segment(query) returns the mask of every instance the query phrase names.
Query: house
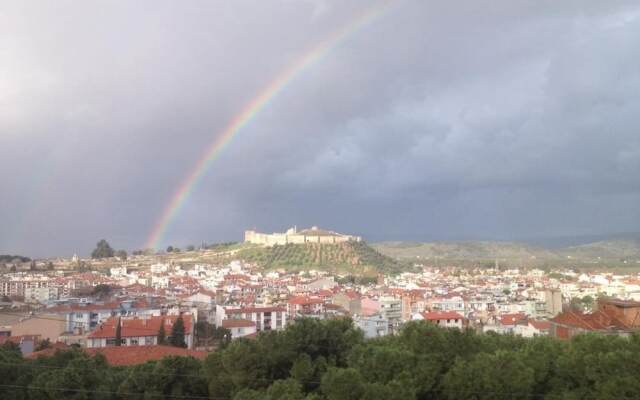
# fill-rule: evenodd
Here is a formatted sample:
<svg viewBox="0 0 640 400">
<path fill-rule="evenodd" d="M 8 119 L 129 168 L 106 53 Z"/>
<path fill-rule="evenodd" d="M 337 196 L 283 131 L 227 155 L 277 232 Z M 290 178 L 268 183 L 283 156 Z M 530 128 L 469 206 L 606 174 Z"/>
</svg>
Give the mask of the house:
<svg viewBox="0 0 640 400">
<path fill-rule="evenodd" d="M 218 305 L 216 308 L 216 326 L 221 326 L 224 319 L 243 319 L 255 322 L 257 331 L 270 330 L 282 330 L 286 327 L 288 315 L 287 309 L 283 307 L 226 307 Z"/>
<path fill-rule="evenodd" d="M 414 320 L 423 320 L 428 321 L 437 325 L 438 326 L 446 328 L 455 328 L 462 329 L 467 326 L 467 320 L 460 314 L 456 312 L 452 311 L 432 311 L 430 312 L 425 312 L 414 314 L 412 318 Z"/>
<path fill-rule="evenodd" d="M 324 300 L 318 297 L 298 296 L 292 296 L 287 302 L 287 311 L 290 318 L 294 318 L 300 315 L 321 314 L 325 312 Z"/>
<path fill-rule="evenodd" d="M 528 320 L 527 315 L 523 313 L 508 313 L 495 317 L 491 317 L 487 323 L 482 328 L 483 332 L 487 332 L 491 331 L 502 334 L 516 334 L 516 328 L 520 325 L 528 325 Z"/>
<path fill-rule="evenodd" d="M 389 326 L 392 332 L 396 330 L 399 326 L 401 322 L 402 313 L 401 308 L 401 300 L 391 296 L 383 296 L 378 299 L 380 306 L 380 312 L 389 322 Z"/>
<path fill-rule="evenodd" d="M 516 325 L 513 331 L 516 334 L 524 337 L 547 336 L 549 332 L 551 324 L 549 321 L 530 319 L 528 319 L 526 324 L 520 324 Z"/>
<path fill-rule="evenodd" d="M 11 335 L 16 336 L 26 336 L 33 335 L 38 336 L 43 340 L 47 339 L 51 342 L 56 342 L 65 331 L 65 320 L 55 315 L 49 315 L 28 316 L 14 323 L 11 327 Z"/>
<path fill-rule="evenodd" d="M 336 294 L 332 296 L 331 303 L 340 306 L 350 313 L 352 315 L 357 315 L 361 313 L 361 298 L 359 294 L 353 291 L 341 292 Z"/>
<path fill-rule="evenodd" d="M 173 326 L 179 317 L 176 314 L 171 316 L 129 317 L 111 317 L 99 326 L 87 336 L 86 346 L 89 348 L 99 348 L 112 346 L 116 346 L 116 328 L 119 320 L 121 325 L 120 333 L 122 346 L 143 346 L 158 345 L 158 336 L 160 332 L 160 328 L 163 324 L 166 337 L 169 338 L 171 334 Z M 184 323 L 185 339 L 188 348 L 193 348 L 194 342 L 194 325 L 192 316 L 188 314 L 183 314 L 182 317 Z"/>
<path fill-rule="evenodd" d="M 222 327 L 228 329 L 231 333 L 232 339 L 236 339 L 242 337 L 257 334 L 256 323 L 253 321 L 242 319 L 226 319 L 222 321 Z"/>
<path fill-rule="evenodd" d="M 378 337 L 385 336 L 389 334 L 389 320 L 382 314 L 378 313 L 373 315 L 365 316 L 358 316 L 354 317 L 354 324 L 361 329 L 364 333 L 365 338 L 373 338 Z"/>
<path fill-rule="evenodd" d="M 101 323 L 114 316 L 135 316 L 160 315 L 161 311 L 160 307 L 151 307 L 147 301 L 143 299 L 141 300 L 129 300 L 117 302 L 103 303 L 72 303 L 48 308 L 43 311 L 49 314 L 54 314 L 61 318 L 66 320 L 65 331 L 82 333 L 91 331 Z"/>
<path fill-rule="evenodd" d="M 572 310 L 568 310 L 551 319 L 550 335 L 562 339 L 568 339 L 577 334 L 588 332 L 624 336 L 628 336 L 632 333 L 640 330 L 640 302 L 635 301 L 612 299 L 599 299 L 597 310 L 591 313 L 587 314 Z"/>
<path fill-rule="evenodd" d="M 185 302 L 197 308 L 199 320 L 209 321 L 213 323 L 215 319 L 216 292 L 210 290 L 204 289 L 200 289 L 199 291 L 191 295 L 184 298 Z"/>
<path fill-rule="evenodd" d="M 13 344 L 18 345 L 23 355 L 27 355 L 33 353 L 38 343 L 42 339 L 36 335 L 21 335 L 19 336 L 0 336 L 0 346 L 8 342 L 15 343 Z"/>
</svg>

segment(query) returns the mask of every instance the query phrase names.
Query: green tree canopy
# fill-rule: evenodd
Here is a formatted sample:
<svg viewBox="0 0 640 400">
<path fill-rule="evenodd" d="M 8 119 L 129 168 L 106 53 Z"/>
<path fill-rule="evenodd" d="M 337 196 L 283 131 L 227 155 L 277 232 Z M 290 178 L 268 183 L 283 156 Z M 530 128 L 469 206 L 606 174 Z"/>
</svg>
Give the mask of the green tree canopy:
<svg viewBox="0 0 640 400">
<path fill-rule="evenodd" d="M 173 346 L 178 347 L 187 347 L 185 340 L 185 330 L 184 321 L 181 314 L 176 320 L 172 327 L 171 334 L 169 339 L 169 343 Z"/>
<path fill-rule="evenodd" d="M 92 259 L 100 259 L 113 257 L 115 252 L 114 251 L 106 240 L 102 239 L 97 243 L 96 247 L 91 254 Z"/>
</svg>

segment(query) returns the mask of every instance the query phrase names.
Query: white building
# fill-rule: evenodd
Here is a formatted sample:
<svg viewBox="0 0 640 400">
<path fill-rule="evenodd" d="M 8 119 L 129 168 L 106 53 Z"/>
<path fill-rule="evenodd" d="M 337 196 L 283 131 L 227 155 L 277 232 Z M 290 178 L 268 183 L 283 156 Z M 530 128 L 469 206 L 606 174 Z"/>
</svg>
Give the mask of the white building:
<svg viewBox="0 0 640 400">
<path fill-rule="evenodd" d="M 282 330 L 286 327 L 288 315 L 286 308 L 282 307 L 225 307 L 218 305 L 216 307 L 216 326 L 222 326 L 223 321 L 227 319 L 243 320 L 254 321 L 257 331 L 270 330 Z"/>
<path fill-rule="evenodd" d="M 354 322 L 356 326 L 363 330 L 365 338 L 373 338 L 378 337 L 385 336 L 389 334 L 389 321 L 383 314 L 377 313 L 369 316 L 358 316 L 354 317 Z"/>
</svg>

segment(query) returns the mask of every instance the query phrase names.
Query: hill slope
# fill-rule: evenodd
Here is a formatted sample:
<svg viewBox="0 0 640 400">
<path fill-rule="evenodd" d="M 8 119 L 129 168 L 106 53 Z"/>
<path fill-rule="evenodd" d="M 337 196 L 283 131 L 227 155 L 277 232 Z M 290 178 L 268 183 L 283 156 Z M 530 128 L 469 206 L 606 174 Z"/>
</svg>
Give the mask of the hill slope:
<svg viewBox="0 0 640 400">
<path fill-rule="evenodd" d="M 600 241 L 593 243 L 569 247 L 557 251 L 558 255 L 569 256 L 580 259 L 592 259 L 596 258 L 611 259 L 636 259 L 640 260 L 640 239 L 620 239 L 618 240 L 610 240 Z"/>
<path fill-rule="evenodd" d="M 640 239 L 614 239 L 557 249 L 547 249 L 516 242 L 481 241 L 449 242 L 430 242 L 426 243 L 412 242 L 385 242 L 372 245 L 376 250 L 390 257 L 400 260 L 433 259 L 478 261 L 499 259 L 527 264 L 544 262 L 563 263 L 574 263 L 578 262 L 591 263 L 604 262 L 619 263 L 625 260 L 636 265 L 640 260 Z"/>
<path fill-rule="evenodd" d="M 553 253 L 544 249 L 532 247 L 525 244 L 512 242 L 474 241 L 466 241 L 462 242 L 432 242 L 428 243 L 408 242 L 384 242 L 373 245 L 374 248 L 383 254 L 398 259 L 435 258 L 466 260 L 488 260 L 497 258 L 504 259 L 522 259 L 556 257 Z"/>
<path fill-rule="evenodd" d="M 267 269 L 284 268 L 290 270 L 320 269 L 334 272 L 358 275 L 373 275 L 379 272 L 386 273 L 396 273 L 407 269 L 408 265 L 380 253 L 370 246 L 363 242 L 347 242 L 338 244 L 296 244 L 278 245 L 271 247 L 250 248 L 239 251 L 238 257 L 258 264 Z"/>
</svg>

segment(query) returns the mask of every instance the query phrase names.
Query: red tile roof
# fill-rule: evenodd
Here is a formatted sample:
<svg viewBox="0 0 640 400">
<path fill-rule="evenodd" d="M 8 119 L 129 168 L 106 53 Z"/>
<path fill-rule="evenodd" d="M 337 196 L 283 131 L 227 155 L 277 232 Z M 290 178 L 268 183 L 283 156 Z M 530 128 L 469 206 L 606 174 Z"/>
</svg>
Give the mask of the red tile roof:
<svg viewBox="0 0 640 400">
<path fill-rule="evenodd" d="M 114 366 L 123 366 L 140 364 L 149 361 L 161 360 L 163 358 L 169 356 L 189 356 L 204 360 L 207 354 L 206 352 L 168 346 L 112 346 L 114 347 L 94 348 L 87 348 L 81 349 L 86 353 L 92 356 L 98 354 L 102 354 L 106 359 L 108 363 Z M 51 348 L 32 353 L 26 356 L 27 358 L 48 357 L 54 355 L 56 351 L 62 349 Z"/>
<path fill-rule="evenodd" d="M 289 297 L 288 303 L 291 304 L 303 305 L 306 304 L 322 304 L 324 301 L 320 298 L 316 298 L 304 296 L 294 296 L 290 298 Z"/>
<path fill-rule="evenodd" d="M 536 320 L 530 319 L 528 323 L 536 329 L 541 331 L 548 330 L 550 329 L 551 323 L 550 321 Z"/>
<path fill-rule="evenodd" d="M 504 314 L 500 316 L 500 324 L 503 325 L 516 325 L 517 323 L 526 319 L 526 315 L 522 313 L 517 313 L 513 314 Z"/>
<path fill-rule="evenodd" d="M 156 336 L 160 329 L 160 325 L 164 322 L 166 335 L 170 333 L 173 325 L 179 316 L 173 315 L 171 316 L 155 316 L 144 318 L 121 318 L 121 337 L 128 337 Z M 88 335 L 88 338 L 115 338 L 116 327 L 118 319 L 117 317 L 111 317 Z M 184 313 L 183 318 L 185 329 L 185 333 L 189 334 L 192 330 L 192 316 Z"/>
<path fill-rule="evenodd" d="M 421 313 L 422 317 L 426 320 L 434 321 L 435 320 L 459 319 L 465 318 L 460 314 L 456 312 L 448 311 L 435 311 L 433 312 L 425 312 Z"/>
</svg>

